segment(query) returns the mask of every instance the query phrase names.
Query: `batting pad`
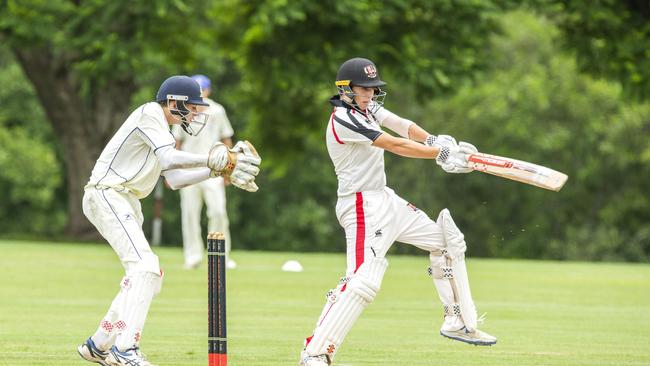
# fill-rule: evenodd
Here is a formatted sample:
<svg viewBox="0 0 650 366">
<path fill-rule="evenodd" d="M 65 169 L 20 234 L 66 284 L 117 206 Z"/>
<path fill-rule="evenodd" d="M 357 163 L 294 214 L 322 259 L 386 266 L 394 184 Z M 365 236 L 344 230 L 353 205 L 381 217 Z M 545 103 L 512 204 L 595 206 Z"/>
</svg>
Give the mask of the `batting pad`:
<svg viewBox="0 0 650 366">
<path fill-rule="evenodd" d="M 474 331 L 477 327 L 477 312 L 472 297 L 465 262 L 465 258 L 466 244 L 464 240 L 464 236 L 454 222 L 448 210 L 444 208 L 440 213 L 437 222 L 441 226 L 446 247 L 440 254 L 444 259 L 444 265 L 441 258 L 436 259 L 435 253 L 431 253 L 432 273 L 433 277 L 446 310 L 455 313 L 459 307 L 461 316 L 465 324 L 469 331 Z M 454 301 L 451 303 L 447 302 L 449 297 L 447 287 L 437 280 L 447 280 L 453 293 Z"/>
<path fill-rule="evenodd" d="M 119 350 L 124 350 L 138 346 L 143 328 L 151 302 L 156 293 L 160 290 L 162 280 L 160 274 L 149 272 L 135 272 L 130 277 L 131 283 L 125 294 L 123 306 L 120 310 L 119 320 L 115 323 L 118 333 L 116 340 L 115 345 Z"/>
<path fill-rule="evenodd" d="M 131 282 L 131 278 L 125 275 L 120 282 L 120 290 L 112 302 L 108 311 L 100 323 L 98 329 L 92 337 L 96 345 L 100 350 L 105 351 L 109 349 L 114 344 L 118 331 L 117 327 L 115 326 L 125 301 L 127 292 L 130 287 Z"/>
<path fill-rule="evenodd" d="M 444 273 L 452 270 L 447 264 L 447 257 L 444 255 L 445 251 L 436 251 L 430 253 L 430 259 L 431 265 L 429 268 L 429 273 L 431 276 L 438 293 L 440 300 L 443 305 L 445 312 L 445 316 L 451 316 L 455 315 L 460 316 L 460 306 L 456 301 L 455 295 L 449 279 L 444 276 Z"/>
<path fill-rule="evenodd" d="M 332 359 L 349 331 L 367 305 L 373 301 L 380 288 L 383 277 L 388 266 L 388 261 L 384 258 L 375 257 L 361 265 L 341 292 L 340 296 L 331 300 L 330 305 L 315 330 L 313 336 L 305 348 L 305 352 L 311 356 L 326 354 Z"/>
</svg>

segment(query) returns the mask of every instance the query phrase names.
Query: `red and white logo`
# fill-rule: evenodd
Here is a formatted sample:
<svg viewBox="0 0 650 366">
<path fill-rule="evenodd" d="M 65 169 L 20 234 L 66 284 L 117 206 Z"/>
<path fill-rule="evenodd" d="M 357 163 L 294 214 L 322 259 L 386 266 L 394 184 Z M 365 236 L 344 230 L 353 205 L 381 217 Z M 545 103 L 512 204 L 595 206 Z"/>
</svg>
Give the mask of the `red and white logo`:
<svg viewBox="0 0 650 366">
<path fill-rule="evenodd" d="M 365 67 L 364 66 L 364 71 L 369 78 L 373 78 L 377 77 L 377 71 L 375 67 L 372 64 Z"/>
</svg>

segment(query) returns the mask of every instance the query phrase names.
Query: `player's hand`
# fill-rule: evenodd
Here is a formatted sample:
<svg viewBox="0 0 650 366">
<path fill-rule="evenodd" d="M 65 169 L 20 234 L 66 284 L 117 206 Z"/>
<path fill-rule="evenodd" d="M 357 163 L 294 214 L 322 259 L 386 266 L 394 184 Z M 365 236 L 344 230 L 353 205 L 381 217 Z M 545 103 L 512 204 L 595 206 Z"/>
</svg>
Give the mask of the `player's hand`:
<svg viewBox="0 0 650 366">
<path fill-rule="evenodd" d="M 232 184 L 239 188 L 252 192 L 258 191 L 258 186 L 254 183 L 255 178 L 259 172 L 259 166 L 262 160 L 251 143 L 247 141 L 239 141 L 232 149 L 228 149 L 223 143 L 216 143 L 211 149 L 208 156 L 208 166 L 216 176 L 221 176 L 229 179 Z"/>
<path fill-rule="evenodd" d="M 429 135 L 425 140 L 424 144 L 430 147 L 451 146 L 456 146 L 458 145 L 456 141 L 452 136 L 448 135 Z"/>
<path fill-rule="evenodd" d="M 469 155 L 478 153 L 478 151 L 476 147 L 472 144 L 467 142 L 462 141 L 457 145 L 459 146 L 459 150 L 464 153 Z"/>
<path fill-rule="evenodd" d="M 439 155 L 436 159 L 437 164 L 441 166 L 444 171 L 448 173 L 468 173 L 474 171 L 468 165 L 468 159 L 470 155 L 477 152 L 477 149 L 472 145 L 462 141 L 459 145 L 453 146 L 441 146 Z"/>
</svg>

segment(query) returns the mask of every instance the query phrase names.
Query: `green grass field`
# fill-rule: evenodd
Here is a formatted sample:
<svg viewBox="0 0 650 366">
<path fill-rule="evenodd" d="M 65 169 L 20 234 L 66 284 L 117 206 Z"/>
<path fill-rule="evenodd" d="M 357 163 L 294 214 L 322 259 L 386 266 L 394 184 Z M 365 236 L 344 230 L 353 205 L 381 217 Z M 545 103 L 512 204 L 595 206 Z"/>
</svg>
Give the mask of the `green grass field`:
<svg viewBox="0 0 650 366">
<path fill-rule="evenodd" d="M 432 283 L 425 273 L 429 257 L 392 256 L 381 293 L 356 324 L 338 354 L 335 366 L 404 365 L 650 365 L 650 265 L 469 259 L 469 268 L 472 288 L 479 312 L 489 312 L 483 329 L 500 338 L 494 347 L 476 347 L 448 340 L 438 335 L 441 318 L 441 307 Z M 122 274 L 117 258 L 108 245 L 0 241 L 0 365 L 84 365 L 76 352 L 77 345 L 93 332 L 117 291 Z M 325 292 L 335 285 L 344 268 L 344 255 L 248 252 L 234 251 L 233 255 L 240 267 L 228 272 L 228 306 L 229 358 L 231 366 L 254 366 L 295 365 L 305 336 L 310 334 L 322 307 Z M 141 346 L 152 362 L 161 365 L 207 365 L 207 299 L 206 266 L 194 271 L 183 270 L 181 248 L 160 248 L 156 251 L 166 272 L 163 292 L 153 301 Z M 306 269 L 301 273 L 282 273 L 279 268 L 286 259 L 298 259 Z"/>
</svg>

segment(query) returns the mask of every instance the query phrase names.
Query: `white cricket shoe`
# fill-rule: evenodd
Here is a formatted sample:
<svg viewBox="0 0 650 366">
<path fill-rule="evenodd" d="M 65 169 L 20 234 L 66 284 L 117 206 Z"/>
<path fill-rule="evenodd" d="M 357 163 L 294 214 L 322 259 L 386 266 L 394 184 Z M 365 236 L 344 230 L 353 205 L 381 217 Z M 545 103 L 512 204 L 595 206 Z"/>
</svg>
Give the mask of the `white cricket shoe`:
<svg viewBox="0 0 650 366">
<path fill-rule="evenodd" d="M 146 357 L 140 352 L 138 347 L 131 348 L 124 351 L 119 351 L 114 345 L 111 349 L 109 354 L 105 361 L 108 366 L 155 366 L 146 360 Z"/>
<path fill-rule="evenodd" d="M 93 340 L 89 337 L 83 344 L 78 347 L 78 352 L 81 357 L 85 360 L 92 362 L 97 363 L 103 366 L 108 366 L 105 360 L 109 353 L 100 350 L 95 344 Z"/>
<path fill-rule="evenodd" d="M 496 344 L 497 338 L 477 329 L 471 332 L 469 332 L 460 316 L 445 316 L 443 324 L 441 327 L 440 334 L 445 337 L 474 345 L 489 346 Z M 478 319 L 478 323 L 483 323 L 486 314 L 484 314 Z"/>
<path fill-rule="evenodd" d="M 228 259 L 226 263 L 226 268 L 229 269 L 235 269 L 237 267 L 237 263 L 233 260 L 232 259 Z"/>
<path fill-rule="evenodd" d="M 492 336 L 487 333 L 477 329 L 471 332 L 464 326 L 457 330 L 449 330 L 441 329 L 440 334 L 445 337 L 467 343 L 475 345 L 485 346 L 489 346 L 493 345 L 497 343 L 497 337 Z"/>
<path fill-rule="evenodd" d="M 304 349 L 301 353 L 300 360 L 298 366 L 327 366 L 331 365 L 331 361 L 327 355 L 323 354 L 315 356 L 309 356 Z"/>
</svg>

